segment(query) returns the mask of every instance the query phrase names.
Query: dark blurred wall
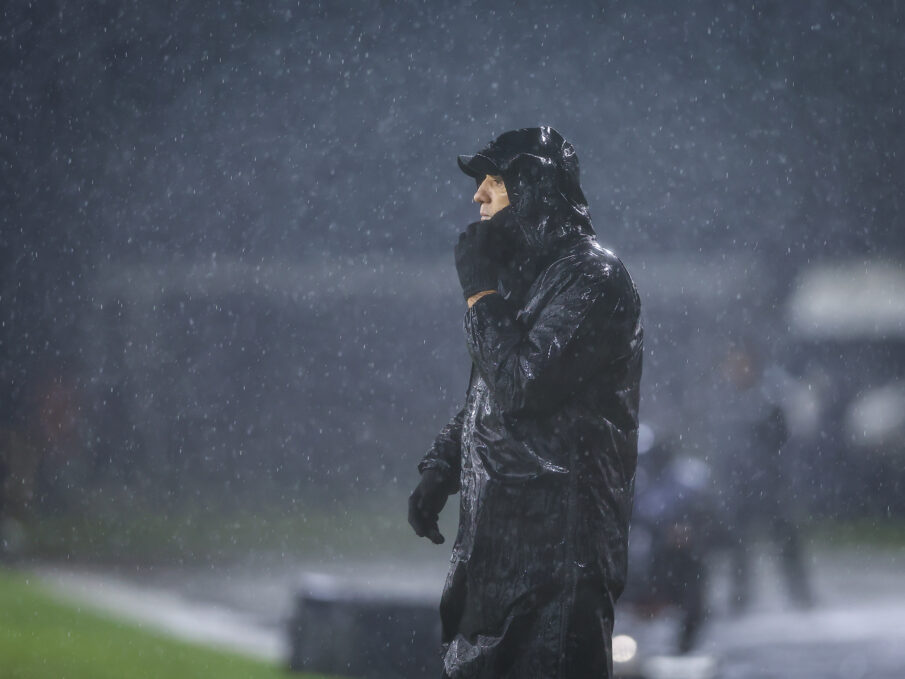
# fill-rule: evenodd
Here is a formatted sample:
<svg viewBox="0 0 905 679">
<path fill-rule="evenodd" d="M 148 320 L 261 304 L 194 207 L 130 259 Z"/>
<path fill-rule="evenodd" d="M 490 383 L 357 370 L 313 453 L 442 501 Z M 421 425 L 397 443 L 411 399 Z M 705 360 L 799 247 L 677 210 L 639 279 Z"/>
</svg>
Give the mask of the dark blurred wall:
<svg viewBox="0 0 905 679">
<path fill-rule="evenodd" d="M 576 143 L 599 239 L 624 257 L 649 299 L 646 399 L 664 411 L 695 375 L 707 379 L 706 343 L 690 358 L 683 338 L 712 339 L 725 324 L 779 323 L 777 309 L 798 269 L 812 262 L 850 256 L 905 258 L 900 208 L 903 195 L 904 8 L 898 3 L 839 2 L 790 3 L 464 2 L 445 10 L 430 2 L 105 2 L 11 2 L 0 9 L 0 291 L 4 427 L 28 428 L 48 383 L 69 384 L 81 427 L 69 486 L 143 480 L 181 494 L 189 483 L 314 485 L 333 478 L 371 488 L 411 473 L 412 464 L 461 397 L 468 365 L 460 339 L 461 310 L 449 251 L 456 233 L 475 216 L 469 184 L 453 160 L 507 129 L 549 122 Z M 669 317 L 671 280 L 647 269 L 684 260 L 685 276 L 702 284 L 699 296 L 684 298 L 681 320 Z M 747 273 L 733 282 L 729 261 Z"/>
</svg>

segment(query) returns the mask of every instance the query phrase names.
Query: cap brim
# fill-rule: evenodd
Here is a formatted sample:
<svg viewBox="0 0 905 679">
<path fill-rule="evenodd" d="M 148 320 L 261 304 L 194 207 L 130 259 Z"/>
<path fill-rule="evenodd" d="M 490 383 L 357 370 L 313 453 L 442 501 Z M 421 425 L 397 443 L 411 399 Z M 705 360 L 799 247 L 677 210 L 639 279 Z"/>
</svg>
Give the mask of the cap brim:
<svg viewBox="0 0 905 679">
<path fill-rule="evenodd" d="M 467 175 L 476 179 L 481 179 L 486 175 L 500 175 L 500 170 L 488 157 L 481 154 L 463 155 L 458 156 L 458 164 L 461 170 Z"/>
</svg>

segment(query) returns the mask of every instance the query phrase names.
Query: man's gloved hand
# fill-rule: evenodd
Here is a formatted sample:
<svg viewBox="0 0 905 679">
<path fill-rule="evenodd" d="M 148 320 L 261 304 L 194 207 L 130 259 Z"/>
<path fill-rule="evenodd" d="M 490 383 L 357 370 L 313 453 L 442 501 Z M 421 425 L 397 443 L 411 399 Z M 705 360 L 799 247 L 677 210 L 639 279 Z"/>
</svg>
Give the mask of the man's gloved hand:
<svg viewBox="0 0 905 679">
<path fill-rule="evenodd" d="M 497 288 L 499 272 L 505 261 L 513 250 L 512 213 L 511 208 L 504 208 L 496 213 L 490 220 L 471 223 L 460 236 L 455 249 L 455 263 L 464 295 L 466 299 L 480 292 Z"/>
<path fill-rule="evenodd" d="M 420 482 L 410 496 L 409 503 L 408 521 L 418 537 L 428 537 L 434 544 L 442 544 L 446 539 L 439 533 L 438 522 L 439 514 L 445 505 L 449 494 L 447 490 L 448 486 L 440 473 L 434 469 L 427 469 L 422 473 Z"/>
</svg>

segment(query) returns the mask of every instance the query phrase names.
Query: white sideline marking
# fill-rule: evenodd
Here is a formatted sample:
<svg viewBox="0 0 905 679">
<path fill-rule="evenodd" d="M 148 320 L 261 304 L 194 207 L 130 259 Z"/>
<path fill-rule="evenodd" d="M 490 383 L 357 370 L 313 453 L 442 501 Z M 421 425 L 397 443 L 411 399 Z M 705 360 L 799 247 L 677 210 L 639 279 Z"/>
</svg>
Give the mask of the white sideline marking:
<svg viewBox="0 0 905 679">
<path fill-rule="evenodd" d="M 151 629 L 181 640 L 197 643 L 272 662 L 285 662 L 288 657 L 288 639 L 283 629 L 270 629 L 252 622 L 246 617 L 224 607 L 190 601 L 166 590 L 140 587 L 113 576 L 70 572 L 41 567 L 32 571 L 36 577 L 66 599 L 134 623 L 143 628 Z"/>
</svg>

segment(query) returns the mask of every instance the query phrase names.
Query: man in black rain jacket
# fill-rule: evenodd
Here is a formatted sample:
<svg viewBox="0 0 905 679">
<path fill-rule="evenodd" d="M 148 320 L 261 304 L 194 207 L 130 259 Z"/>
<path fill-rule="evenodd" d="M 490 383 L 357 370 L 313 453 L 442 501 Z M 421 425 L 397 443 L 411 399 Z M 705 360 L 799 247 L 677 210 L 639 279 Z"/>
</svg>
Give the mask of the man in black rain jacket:
<svg viewBox="0 0 905 679">
<path fill-rule="evenodd" d="M 611 640 L 614 604 L 623 589 L 637 450 L 638 407 L 642 357 L 641 301 L 621 260 L 597 243 L 580 183 L 575 149 L 552 128 L 540 127 L 507 132 L 474 156 L 459 156 L 460 169 L 477 181 L 482 221 L 469 225 L 456 246 L 456 265 L 467 302 L 464 332 L 473 367 L 464 407 L 443 429 L 419 465 L 421 481 L 409 500 L 409 520 L 417 534 L 440 544 L 437 518 L 449 494 L 460 492 L 460 523 L 441 604 L 445 677 L 452 679 L 540 679 L 608 677 L 612 674 Z"/>
</svg>

